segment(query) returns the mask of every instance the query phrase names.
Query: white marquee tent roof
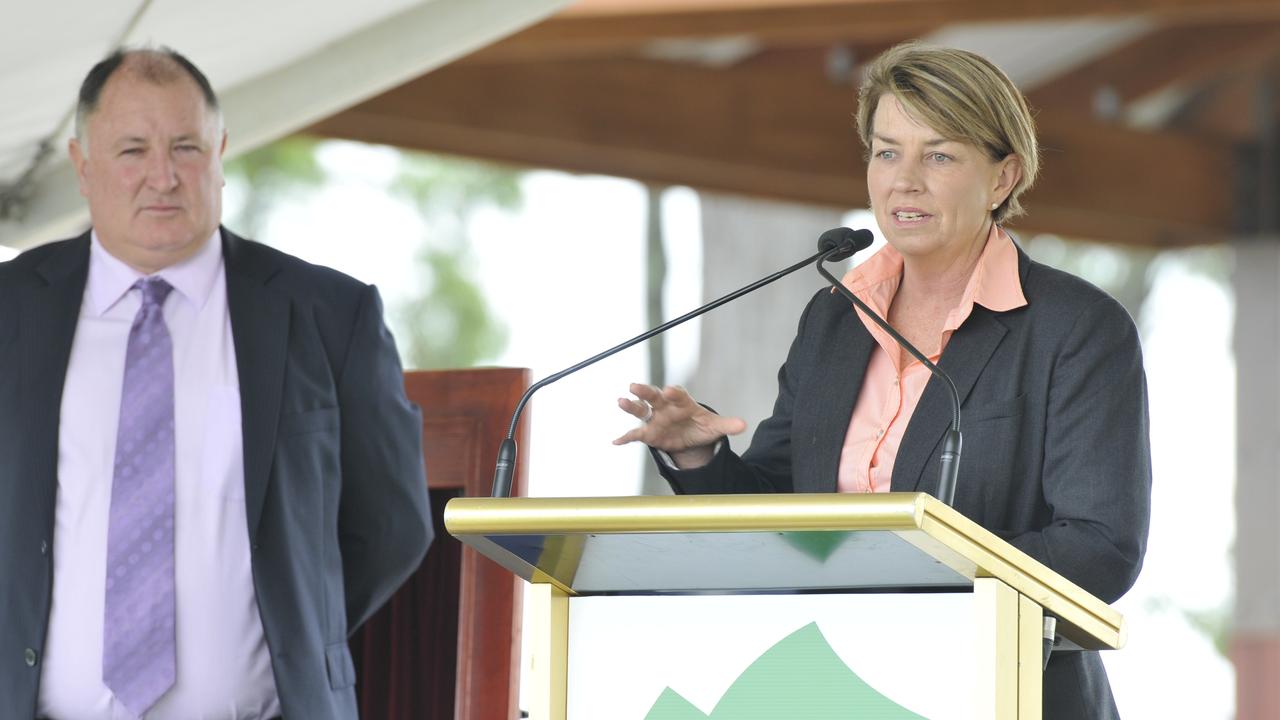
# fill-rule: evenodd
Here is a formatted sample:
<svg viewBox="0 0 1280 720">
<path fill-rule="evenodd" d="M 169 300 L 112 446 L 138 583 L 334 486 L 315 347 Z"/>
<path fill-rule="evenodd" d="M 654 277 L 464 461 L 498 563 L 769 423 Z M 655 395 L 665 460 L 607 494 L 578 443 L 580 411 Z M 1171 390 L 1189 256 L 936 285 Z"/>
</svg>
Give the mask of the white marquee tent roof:
<svg viewBox="0 0 1280 720">
<path fill-rule="evenodd" d="M 118 45 L 169 45 L 191 58 L 209 77 L 221 99 L 229 133 L 229 156 L 255 148 L 426 72 L 548 16 L 569 0 L 364 0 L 360 2 L 313 2 L 306 0 L 223 0 L 215 4 L 186 0 L 73 0 L 66 2 L 9 4 L 0 23 L 0 245 L 22 248 L 82 231 L 88 217 L 64 149 L 72 131 L 76 91 L 87 69 Z"/>
</svg>

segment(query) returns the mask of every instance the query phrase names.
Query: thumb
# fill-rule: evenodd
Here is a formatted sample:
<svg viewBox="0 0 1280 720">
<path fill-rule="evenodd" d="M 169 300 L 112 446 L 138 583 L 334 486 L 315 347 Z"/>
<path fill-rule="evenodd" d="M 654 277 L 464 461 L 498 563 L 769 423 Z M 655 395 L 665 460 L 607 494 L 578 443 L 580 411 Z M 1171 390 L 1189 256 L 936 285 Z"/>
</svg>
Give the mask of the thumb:
<svg viewBox="0 0 1280 720">
<path fill-rule="evenodd" d="M 735 417 L 720 417 L 717 423 L 717 430 L 725 435 L 737 435 L 743 433 L 747 427 L 746 421 L 741 418 Z"/>
</svg>

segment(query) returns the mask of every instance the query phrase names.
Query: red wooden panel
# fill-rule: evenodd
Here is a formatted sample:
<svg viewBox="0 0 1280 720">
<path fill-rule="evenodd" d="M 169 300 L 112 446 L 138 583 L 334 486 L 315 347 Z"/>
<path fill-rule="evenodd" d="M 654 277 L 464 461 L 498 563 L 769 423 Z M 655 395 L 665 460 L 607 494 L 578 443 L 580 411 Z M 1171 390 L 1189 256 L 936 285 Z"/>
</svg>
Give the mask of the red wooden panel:
<svg viewBox="0 0 1280 720">
<path fill-rule="evenodd" d="M 357 662 L 361 717 L 412 720 L 453 717 L 459 720 L 498 720 L 517 717 L 520 614 L 518 579 L 447 535 L 440 523 L 444 505 L 451 496 L 488 496 L 498 447 L 507 432 L 510 414 L 529 383 L 529 371 L 522 369 L 493 368 L 439 371 L 417 371 L 405 373 L 406 393 L 422 409 L 424 455 L 437 525 L 436 539 L 421 567 L 374 617 L 351 640 Z M 514 492 L 521 495 L 526 484 L 527 419 L 516 434 L 520 449 Z"/>
</svg>

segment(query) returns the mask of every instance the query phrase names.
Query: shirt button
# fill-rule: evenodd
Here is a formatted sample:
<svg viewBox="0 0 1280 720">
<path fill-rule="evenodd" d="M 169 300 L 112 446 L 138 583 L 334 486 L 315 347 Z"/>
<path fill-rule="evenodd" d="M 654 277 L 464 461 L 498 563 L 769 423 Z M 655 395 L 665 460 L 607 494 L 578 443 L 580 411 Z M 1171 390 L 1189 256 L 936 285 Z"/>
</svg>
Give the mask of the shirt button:
<svg viewBox="0 0 1280 720">
<path fill-rule="evenodd" d="M 879 429 L 881 430 L 877 430 L 876 437 L 878 439 L 882 437 L 884 433 L 883 429 Z"/>
<path fill-rule="evenodd" d="M 36 652 L 30 648 L 24 650 L 24 658 L 25 662 L 28 667 L 33 667 L 36 665 L 37 657 Z"/>
</svg>

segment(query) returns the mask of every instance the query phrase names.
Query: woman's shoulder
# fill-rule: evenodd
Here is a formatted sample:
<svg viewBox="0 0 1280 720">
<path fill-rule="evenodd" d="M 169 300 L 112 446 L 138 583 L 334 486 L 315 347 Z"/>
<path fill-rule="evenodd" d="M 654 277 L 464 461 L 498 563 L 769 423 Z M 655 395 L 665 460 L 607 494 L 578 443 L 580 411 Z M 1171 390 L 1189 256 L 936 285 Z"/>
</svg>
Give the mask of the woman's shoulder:
<svg viewBox="0 0 1280 720">
<path fill-rule="evenodd" d="M 1075 275 L 1031 259 L 1019 248 L 1019 267 L 1027 303 L 1021 323 L 1026 331 L 1055 346 L 1072 338 L 1088 338 L 1099 347 L 1140 347 L 1138 328 L 1128 310 L 1101 288 Z"/>
<path fill-rule="evenodd" d="M 1027 300 L 1027 311 L 1039 321 L 1060 321 L 1074 325 L 1084 314 L 1096 318 L 1106 318 L 1132 326 L 1133 322 L 1129 312 L 1115 299 L 1105 291 L 1081 277 L 1032 259 L 1019 247 L 1019 262 L 1023 293 Z"/>
</svg>

